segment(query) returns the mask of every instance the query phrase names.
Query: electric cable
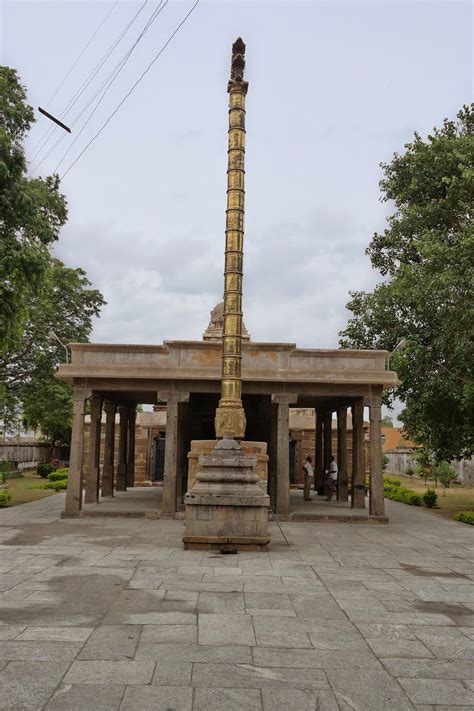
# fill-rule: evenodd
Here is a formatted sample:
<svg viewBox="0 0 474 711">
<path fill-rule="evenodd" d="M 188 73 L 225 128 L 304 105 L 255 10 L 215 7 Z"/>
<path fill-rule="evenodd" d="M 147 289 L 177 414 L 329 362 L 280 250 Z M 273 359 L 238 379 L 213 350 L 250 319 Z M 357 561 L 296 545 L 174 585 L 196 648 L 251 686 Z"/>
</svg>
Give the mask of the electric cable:
<svg viewBox="0 0 474 711">
<path fill-rule="evenodd" d="M 89 106 L 103 90 L 103 93 L 93 110 L 83 125 L 80 132 L 66 150 L 54 172 L 55 172 L 78 139 L 92 118 L 112 84 L 123 68 L 136 47 L 153 23 L 157 17 L 167 5 L 169 0 L 161 0 L 158 6 L 153 12 L 133 44 L 122 57 L 114 68 L 109 74 L 99 88 L 71 124 L 72 128 L 82 116 Z M 64 139 L 67 134 L 62 134 L 56 142 L 36 165 L 31 169 L 34 173 Z"/>
<path fill-rule="evenodd" d="M 101 21 L 86 44 L 83 48 L 70 68 L 51 96 L 47 103 L 48 107 L 49 106 L 60 90 L 88 48 L 103 25 L 107 20 L 117 5 L 120 0 L 115 0 L 115 2 Z M 33 152 L 42 139 L 41 137 L 35 144 L 32 149 Z"/>
<path fill-rule="evenodd" d="M 89 148 L 91 144 L 95 141 L 132 93 L 162 54 L 191 15 L 199 4 L 200 0 L 197 0 L 179 24 L 159 51 L 155 56 L 141 75 L 132 86 L 129 91 L 124 97 L 97 132 L 92 138 L 81 152 L 62 175 L 60 179 L 64 178 Z"/>
<path fill-rule="evenodd" d="M 60 118 L 64 118 L 74 106 L 116 48 L 147 4 L 149 0 L 144 0 L 141 6 L 122 31 L 117 39 L 113 42 L 105 53 L 92 70 L 66 106 L 64 110 L 59 114 Z M 41 145 L 31 158 L 29 162 L 34 162 L 41 152 L 49 142 L 57 127 L 53 127 L 48 131 L 48 135 L 44 134 L 40 140 Z M 31 170 L 37 170 L 37 166 Z M 33 149 L 38 145 L 38 141 Z"/>
<path fill-rule="evenodd" d="M 115 72 L 102 94 L 99 100 L 90 114 L 79 132 L 67 149 L 60 160 L 53 172 L 56 173 L 59 167 L 63 162 L 68 154 L 82 134 L 99 107 L 113 83 L 124 67 L 135 49 L 141 40 L 158 16 L 166 7 L 169 0 L 160 0 L 160 3 L 157 8 L 152 14 L 142 31 L 133 45 L 125 56 L 124 56 Z"/>
</svg>

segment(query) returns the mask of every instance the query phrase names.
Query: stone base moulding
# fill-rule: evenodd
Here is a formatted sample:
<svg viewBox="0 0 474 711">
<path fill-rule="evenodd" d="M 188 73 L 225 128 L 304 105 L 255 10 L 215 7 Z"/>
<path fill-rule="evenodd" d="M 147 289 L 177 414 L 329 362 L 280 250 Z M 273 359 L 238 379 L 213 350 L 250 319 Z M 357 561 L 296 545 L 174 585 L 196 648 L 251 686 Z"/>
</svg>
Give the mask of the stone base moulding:
<svg viewBox="0 0 474 711">
<path fill-rule="evenodd" d="M 228 547 L 240 550 L 267 550 L 270 539 L 267 529 L 268 521 L 269 498 L 260 486 L 254 457 L 245 456 L 239 443 L 232 438 L 224 438 L 218 442 L 211 454 L 199 458 L 200 467 L 196 475 L 196 483 L 185 497 L 186 514 L 183 541 L 185 549 L 210 549 L 217 550 Z"/>
</svg>

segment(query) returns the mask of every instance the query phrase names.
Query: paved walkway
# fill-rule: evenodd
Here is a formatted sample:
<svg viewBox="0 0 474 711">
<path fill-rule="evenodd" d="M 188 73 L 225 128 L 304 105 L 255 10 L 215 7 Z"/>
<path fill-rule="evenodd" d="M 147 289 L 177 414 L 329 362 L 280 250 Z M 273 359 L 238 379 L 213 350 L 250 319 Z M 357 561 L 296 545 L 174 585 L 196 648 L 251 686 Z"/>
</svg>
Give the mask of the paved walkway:
<svg viewBox="0 0 474 711">
<path fill-rule="evenodd" d="M 271 526 L 273 549 L 270 553 L 229 555 L 181 550 L 182 521 L 97 519 L 59 520 L 63 494 L 0 512 L 0 708 L 15 711 L 22 709 L 124 711 L 225 711 L 394 710 L 416 709 L 420 711 L 474 708 L 474 529 L 437 517 L 434 513 L 387 501 L 390 525 L 289 523 Z"/>
<path fill-rule="evenodd" d="M 95 515 L 107 515 L 125 513 L 132 515 L 146 514 L 148 516 L 154 515 L 160 517 L 162 501 L 162 487 L 145 487 L 137 486 L 124 492 L 115 492 L 113 497 L 100 497 L 100 503 L 83 504 L 83 511 Z M 325 498 L 312 493 L 311 501 L 304 501 L 302 489 L 290 489 L 290 506 L 292 515 L 311 515 L 334 516 L 347 515 L 365 517 L 368 513 L 369 500 L 366 498 L 366 510 L 352 509 L 350 502 L 338 502 L 334 500 L 328 503 Z"/>
</svg>

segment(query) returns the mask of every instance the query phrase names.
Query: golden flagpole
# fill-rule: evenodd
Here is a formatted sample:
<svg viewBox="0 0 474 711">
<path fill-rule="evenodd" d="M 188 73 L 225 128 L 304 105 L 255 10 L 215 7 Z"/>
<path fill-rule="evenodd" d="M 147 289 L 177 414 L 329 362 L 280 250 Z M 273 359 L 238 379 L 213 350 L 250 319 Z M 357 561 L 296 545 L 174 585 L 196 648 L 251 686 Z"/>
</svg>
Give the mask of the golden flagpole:
<svg viewBox="0 0 474 711">
<path fill-rule="evenodd" d="M 231 437 L 242 440 L 245 436 L 246 422 L 241 396 L 242 388 L 241 374 L 242 312 L 243 245 L 244 237 L 244 209 L 245 193 L 244 184 L 245 168 L 245 100 L 249 83 L 243 80 L 245 64 L 245 44 L 239 37 L 232 46 L 231 78 L 228 84 L 229 103 L 228 156 L 227 187 L 226 240 L 224 286 L 224 312 L 221 397 L 215 416 L 216 438 Z"/>
</svg>

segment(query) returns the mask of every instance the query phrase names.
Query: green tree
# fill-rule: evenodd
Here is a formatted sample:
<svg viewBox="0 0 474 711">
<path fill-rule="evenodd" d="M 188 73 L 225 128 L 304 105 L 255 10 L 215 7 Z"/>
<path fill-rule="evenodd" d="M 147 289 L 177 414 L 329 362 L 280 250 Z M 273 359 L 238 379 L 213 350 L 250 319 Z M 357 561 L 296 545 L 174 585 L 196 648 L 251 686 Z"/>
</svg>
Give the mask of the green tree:
<svg viewBox="0 0 474 711">
<path fill-rule="evenodd" d="M 33 109 L 26 102 L 26 91 L 19 81 L 16 70 L 0 65 L 0 278 L 0 349 L 12 348 L 19 340 L 28 317 L 28 307 L 30 300 L 36 296 L 41 288 L 50 257 L 48 247 L 58 239 L 60 228 L 67 220 L 67 208 L 65 198 L 59 191 L 59 177 L 55 175 L 47 178 L 28 178 L 27 165 L 22 142 L 34 119 Z"/>
<path fill-rule="evenodd" d="M 54 444 L 66 444 L 70 437 L 72 402 L 71 386 L 56 380 L 54 374 L 57 364 L 66 358 L 62 347 L 49 336 L 53 330 L 64 343 L 75 341 L 87 341 L 92 328 L 93 317 L 100 315 L 100 307 L 105 303 L 100 291 L 90 288 L 90 283 L 81 269 L 68 268 L 59 259 L 51 258 L 45 274 L 42 287 L 32 300 L 29 307 L 29 317 L 18 345 L 0 357 L 0 380 L 6 385 L 3 400 L 3 418 L 7 424 L 21 418 L 26 426 L 34 428 L 40 427 L 44 435 Z"/>
<path fill-rule="evenodd" d="M 387 415 L 386 415 L 381 419 L 381 423 L 383 427 L 393 428 L 393 419 L 391 416 Z"/>
<path fill-rule="evenodd" d="M 67 217 L 66 202 L 60 193 L 58 176 L 41 179 L 28 179 L 22 141 L 33 120 L 33 111 L 26 103 L 26 93 L 19 81 L 15 70 L 0 66 L 0 302 L 2 306 L 0 314 L 0 420 L 6 430 L 22 421 L 30 427 L 39 427 L 51 443 L 66 444 L 70 436 L 72 404 L 71 387 L 54 379 L 54 370 L 64 357 L 63 349 L 50 339 L 50 330 L 54 331 L 63 342 L 87 341 L 92 328 L 92 318 L 99 315 L 104 300 L 99 291 L 92 288 L 83 270 L 69 268 L 52 256 L 50 249 Z"/>
<path fill-rule="evenodd" d="M 390 363 L 398 372 L 402 384 L 387 398 L 399 397 L 405 405 L 401 418 L 406 435 L 435 454 L 437 460 L 471 456 L 474 450 L 474 237 L 472 199 L 474 192 L 474 105 L 463 107 L 455 121 L 447 121 L 424 140 L 417 133 L 402 155 L 395 154 L 391 162 L 382 165 L 384 176 L 380 183 L 383 193 L 382 200 L 391 202 L 395 209 L 384 232 L 375 234 L 367 251 L 374 268 L 378 269 L 384 279 L 371 293 L 353 291 L 348 307 L 353 314 L 341 335 L 341 347 L 393 349 L 402 338 L 406 338 L 407 346 L 393 355 Z"/>
<path fill-rule="evenodd" d="M 456 472 L 452 466 L 446 461 L 442 461 L 437 465 L 436 470 L 436 478 L 440 481 L 443 488 L 443 496 L 445 496 L 445 489 L 450 487 L 450 486 L 458 483 L 458 477 Z"/>
</svg>

